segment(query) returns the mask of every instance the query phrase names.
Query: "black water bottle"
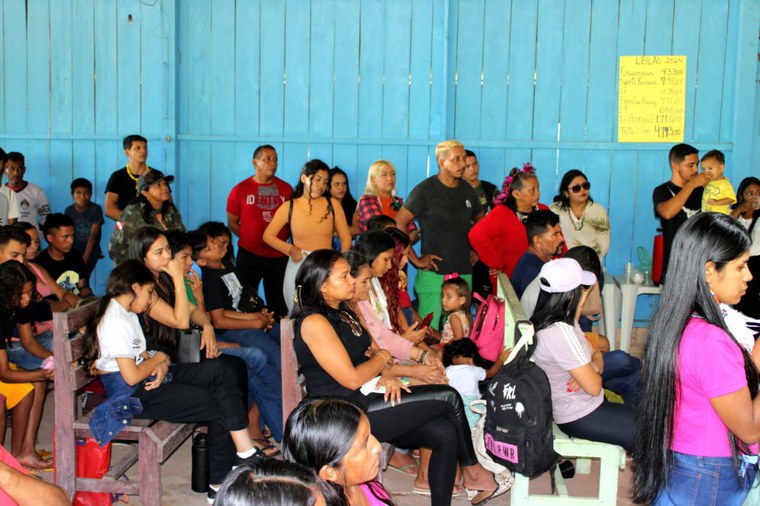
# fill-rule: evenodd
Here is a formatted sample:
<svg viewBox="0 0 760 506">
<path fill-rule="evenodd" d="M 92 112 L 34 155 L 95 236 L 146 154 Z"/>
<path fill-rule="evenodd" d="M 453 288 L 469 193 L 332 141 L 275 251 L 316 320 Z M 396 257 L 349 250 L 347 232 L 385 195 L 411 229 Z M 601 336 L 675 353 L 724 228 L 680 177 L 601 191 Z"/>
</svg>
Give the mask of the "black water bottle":
<svg viewBox="0 0 760 506">
<path fill-rule="evenodd" d="M 208 491 L 208 456 L 207 437 L 206 433 L 200 432 L 194 435 L 192 445 L 192 468 L 191 487 L 194 492 L 205 493 Z"/>
</svg>

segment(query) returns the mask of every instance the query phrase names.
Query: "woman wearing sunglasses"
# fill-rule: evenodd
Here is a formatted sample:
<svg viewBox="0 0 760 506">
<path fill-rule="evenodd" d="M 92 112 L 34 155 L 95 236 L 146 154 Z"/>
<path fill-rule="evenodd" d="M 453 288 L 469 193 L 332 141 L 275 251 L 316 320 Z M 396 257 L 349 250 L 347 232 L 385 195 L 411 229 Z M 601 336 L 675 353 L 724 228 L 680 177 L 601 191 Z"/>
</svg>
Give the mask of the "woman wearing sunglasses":
<svg viewBox="0 0 760 506">
<path fill-rule="evenodd" d="M 590 194 L 591 184 L 581 170 L 573 169 L 565 173 L 560 183 L 558 195 L 554 197 L 554 203 L 549 208 L 560 217 L 560 224 L 565 240 L 568 249 L 577 246 L 588 246 L 595 250 L 602 261 L 610 248 L 610 224 L 606 209 L 591 199 Z"/>
</svg>

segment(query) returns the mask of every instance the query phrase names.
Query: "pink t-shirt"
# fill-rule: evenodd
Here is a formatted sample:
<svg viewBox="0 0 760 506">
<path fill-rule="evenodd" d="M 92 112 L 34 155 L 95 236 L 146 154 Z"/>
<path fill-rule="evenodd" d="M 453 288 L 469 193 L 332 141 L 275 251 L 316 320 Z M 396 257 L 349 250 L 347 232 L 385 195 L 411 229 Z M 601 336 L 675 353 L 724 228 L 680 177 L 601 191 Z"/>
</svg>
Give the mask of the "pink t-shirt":
<svg viewBox="0 0 760 506">
<path fill-rule="evenodd" d="M 380 484 L 376 482 L 370 482 L 359 485 L 370 506 L 385 506 L 388 504 L 379 499 L 376 495 L 380 496 L 387 500 L 389 498 L 388 494 Z"/>
<path fill-rule="evenodd" d="M 718 397 L 732 393 L 747 387 L 743 356 L 737 344 L 721 329 L 700 318 L 692 317 L 684 330 L 679 348 L 678 366 L 677 399 L 674 416 L 674 433 L 671 449 L 679 453 L 708 457 L 730 457 L 732 453 L 728 437 L 728 430 L 711 405 L 710 398 Z M 757 453 L 757 445 L 751 445 L 752 452 Z"/>
</svg>

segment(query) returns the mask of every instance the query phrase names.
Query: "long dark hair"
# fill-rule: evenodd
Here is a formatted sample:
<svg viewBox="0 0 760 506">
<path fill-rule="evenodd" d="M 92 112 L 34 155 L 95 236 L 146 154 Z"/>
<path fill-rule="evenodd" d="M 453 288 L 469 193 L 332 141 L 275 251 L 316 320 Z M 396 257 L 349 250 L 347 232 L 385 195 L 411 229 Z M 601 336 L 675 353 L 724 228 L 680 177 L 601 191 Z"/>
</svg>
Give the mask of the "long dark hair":
<svg viewBox="0 0 760 506">
<path fill-rule="evenodd" d="M 550 293 L 543 290 L 540 290 L 533 315 L 530 319 L 534 326 L 535 331 L 537 332 L 550 326 L 555 323 L 562 322 L 572 326 L 575 321 L 575 316 L 581 297 L 584 288 L 579 286 L 574 289 L 567 292 L 555 293 Z"/>
<path fill-rule="evenodd" d="M 11 339 L 16 322 L 16 315 L 20 307 L 20 302 L 24 286 L 27 282 L 32 284 L 32 291 L 30 305 L 39 299 L 39 295 L 36 290 L 36 277 L 27 266 L 17 261 L 10 260 L 0 264 L 0 293 L 4 294 L 0 300 L 0 319 L 2 327 L 3 337 L 8 343 Z"/>
<path fill-rule="evenodd" d="M 501 203 L 516 213 L 517 209 L 516 200 L 512 194 L 513 191 L 520 191 L 525 186 L 527 179 L 538 179 L 534 168 L 529 162 L 524 165 L 523 170 L 516 167 L 512 168 L 509 174 L 503 182 L 501 192 L 494 197 L 494 205 Z"/>
<path fill-rule="evenodd" d="M 758 372 L 750 356 L 731 334 L 726 325 L 718 303 L 714 298 L 705 278 L 705 270 L 707 262 L 713 262 L 717 271 L 724 269 L 727 263 L 737 258 L 748 250 L 751 242 L 747 231 L 730 217 L 719 213 L 700 213 L 687 220 L 676 233 L 668 269 L 668 277 L 663 288 L 660 304 L 654 316 L 648 332 L 644 367 L 642 371 L 642 389 L 636 422 L 637 426 L 634 456 L 634 501 L 638 503 L 650 502 L 666 484 L 667 476 L 672 464 L 672 453 L 668 444 L 673 440 L 675 408 L 677 396 L 679 349 L 684 329 L 692 316 L 696 315 L 727 333 L 743 355 L 745 373 L 751 398 L 755 398 L 758 391 Z M 747 446 L 728 431 L 734 462 L 738 467 L 738 455 L 748 452 Z"/>
<path fill-rule="evenodd" d="M 735 208 L 745 202 L 744 193 L 749 186 L 754 184 L 755 185 L 760 186 L 760 179 L 751 176 L 743 179 L 739 185 L 736 192 L 737 202 L 731 207 Z M 754 227 L 757 226 L 757 221 L 760 216 L 760 209 L 755 209 L 752 214 L 752 220 L 748 228 L 748 232 L 751 234 Z"/>
<path fill-rule="evenodd" d="M 565 195 L 565 191 L 570 192 L 569 186 L 573 179 L 577 177 L 582 177 L 587 181 L 589 180 L 584 173 L 577 169 L 571 169 L 564 174 L 559 185 L 558 194 L 554 197 L 553 201 L 559 203 L 562 209 L 565 210 L 569 208 L 569 197 Z M 589 196 L 588 202 L 593 202 L 593 199 Z"/>
<path fill-rule="evenodd" d="M 327 314 L 332 310 L 325 301 L 320 290 L 332 271 L 333 266 L 338 260 L 343 258 L 342 253 L 329 249 L 315 250 L 303 260 L 296 274 L 296 297 L 297 301 L 292 315 L 295 319 L 302 313 L 309 311 Z M 341 309 L 349 310 L 346 304 L 342 302 Z"/>
<path fill-rule="evenodd" d="M 329 171 L 329 178 L 327 192 L 327 196 L 331 196 L 331 188 L 332 180 L 335 175 L 343 175 L 346 180 L 346 194 L 341 201 L 341 205 L 345 214 L 348 225 L 352 225 L 353 216 L 356 210 L 357 205 L 357 201 L 352 195 L 350 189 L 350 184 L 348 176 L 340 167 L 336 166 Z"/>
<path fill-rule="evenodd" d="M 316 174 L 320 171 L 325 171 L 327 174 L 329 183 L 330 168 L 326 163 L 318 159 L 314 159 L 305 163 L 301 171 L 301 176 L 305 176 L 311 182 Z M 293 201 L 304 195 L 304 190 L 305 186 L 299 177 L 298 182 L 294 188 L 293 194 L 291 198 Z M 329 197 L 324 197 L 327 201 L 327 211 L 320 221 L 322 221 L 327 218 L 330 214 L 334 212 L 332 203 L 332 199 Z M 307 197 L 310 215 L 312 210 L 312 198 L 310 193 Z"/>
<path fill-rule="evenodd" d="M 106 293 L 100 300 L 98 310 L 95 316 L 88 322 L 83 339 L 82 363 L 85 371 L 91 372 L 95 362 L 100 355 L 97 328 L 112 299 L 124 294 L 135 296 L 132 285 L 137 284 L 141 286 L 155 283 L 153 276 L 148 268 L 141 263 L 134 260 L 127 260 L 113 269 L 106 284 Z"/>
<path fill-rule="evenodd" d="M 229 473 L 220 487 L 215 499 L 214 504 L 218 506 L 247 506 L 259 504 L 278 506 L 313 506 L 316 502 L 315 492 L 320 489 L 315 472 L 311 469 L 297 463 L 271 459 L 261 459 L 253 464 L 240 466 Z"/>
<path fill-rule="evenodd" d="M 395 242 L 395 247 L 392 262 L 392 267 L 380 279 L 380 283 L 383 290 L 386 295 L 390 320 L 393 330 L 397 331 L 401 328 L 399 314 L 399 299 L 400 263 L 404 252 L 410 244 L 410 239 L 407 234 L 394 226 L 384 229 L 385 233 L 391 236 Z"/>
<path fill-rule="evenodd" d="M 146 335 L 150 340 L 172 355 L 177 344 L 176 330 L 160 323 L 145 313 L 140 316 L 141 324 Z M 126 258 L 145 264 L 145 259 L 152 245 L 161 237 L 166 237 L 162 231 L 152 227 L 143 227 L 136 232 L 129 245 Z M 158 297 L 172 307 L 175 303 L 175 287 L 170 275 L 165 272 L 159 272 L 155 277 L 155 292 Z"/>
<path fill-rule="evenodd" d="M 338 398 L 315 397 L 306 399 L 299 404 L 287 419 L 282 442 L 282 453 L 286 460 L 299 463 L 318 472 L 324 465 L 340 469 L 343 460 L 353 444 L 362 417 L 366 416 L 361 408 L 349 400 Z M 348 499 L 342 486 L 337 483 L 320 479 L 319 481 L 327 506 L 349 506 Z M 393 504 L 388 494 L 384 497 L 376 495 L 377 499 L 386 504 Z M 380 485 L 371 482 L 370 490 L 374 493 L 383 490 Z"/>
</svg>

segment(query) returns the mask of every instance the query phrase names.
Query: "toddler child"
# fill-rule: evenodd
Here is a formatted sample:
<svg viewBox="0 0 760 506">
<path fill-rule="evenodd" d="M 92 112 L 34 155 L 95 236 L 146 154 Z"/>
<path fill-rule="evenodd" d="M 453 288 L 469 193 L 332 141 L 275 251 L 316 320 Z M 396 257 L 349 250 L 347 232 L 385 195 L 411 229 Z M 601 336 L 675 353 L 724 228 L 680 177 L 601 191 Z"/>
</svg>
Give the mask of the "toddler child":
<svg viewBox="0 0 760 506">
<path fill-rule="evenodd" d="M 451 342 L 443 348 L 443 363 L 446 368 L 446 375 L 449 381 L 449 385 L 459 392 L 464 402 L 466 415 L 472 429 L 481 416 L 469 409 L 469 403 L 482 397 L 479 388 L 479 382 L 493 377 L 500 370 L 512 349 L 504 349 L 495 362 L 489 366 L 487 361 L 479 355 L 477 345 L 469 339 L 459 339 Z"/>
<path fill-rule="evenodd" d="M 448 314 L 441 333 L 440 343 L 443 345 L 450 341 L 469 337 L 471 324 L 469 310 L 470 310 L 471 296 L 470 287 L 466 280 L 454 273 L 444 276 L 441 292 L 441 300 L 443 311 Z"/>
<path fill-rule="evenodd" d="M 92 184 L 88 179 L 78 178 L 71 182 L 71 193 L 74 203 L 66 208 L 64 214 L 70 217 L 74 222 L 74 242 L 73 249 L 82 255 L 88 277 L 92 273 L 99 259 L 104 257 L 100 246 L 101 232 L 101 227 L 104 221 L 102 208 L 98 204 L 91 202 Z"/>
<path fill-rule="evenodd" d="M 702 200 L 702 211 L 719 212 L 727 215 L 731 213 L 730 205 L 736 203 L 736 195 L 729 180 L 724 176 L 725 162 L 724 154 L 720 151 L 716 150 L 711 150 L 702 157 L 701 163 L 703 172 L 711 175 L 712 179 L 704 188 Z"/>
</svg>

